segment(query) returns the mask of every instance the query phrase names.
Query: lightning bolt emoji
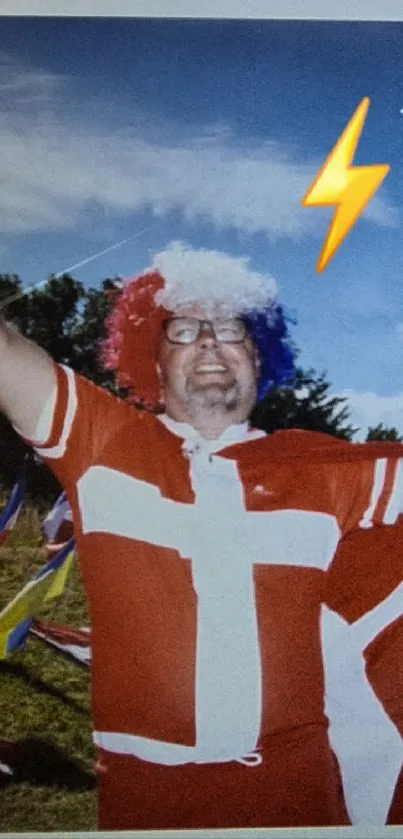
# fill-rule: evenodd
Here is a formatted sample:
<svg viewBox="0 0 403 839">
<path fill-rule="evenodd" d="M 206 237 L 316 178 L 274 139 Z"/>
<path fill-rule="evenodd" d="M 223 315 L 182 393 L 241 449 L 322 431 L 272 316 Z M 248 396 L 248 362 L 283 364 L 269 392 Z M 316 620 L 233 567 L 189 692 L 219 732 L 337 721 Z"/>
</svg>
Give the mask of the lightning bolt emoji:
<svg viewBox="0 0 403 839">
<path fill-rule="evenodd" d="M 356 110 L 329 156 L 312 183 L 301 203 L 303 207 L 337 205 L 336 209 L 317 264 L 317 270 L 320 274 L 324 270 L 391 169 L 390 165 L 353 166 L 351 165 L 361 134 L 371 100 L 365 96 Z"/>
</svg>

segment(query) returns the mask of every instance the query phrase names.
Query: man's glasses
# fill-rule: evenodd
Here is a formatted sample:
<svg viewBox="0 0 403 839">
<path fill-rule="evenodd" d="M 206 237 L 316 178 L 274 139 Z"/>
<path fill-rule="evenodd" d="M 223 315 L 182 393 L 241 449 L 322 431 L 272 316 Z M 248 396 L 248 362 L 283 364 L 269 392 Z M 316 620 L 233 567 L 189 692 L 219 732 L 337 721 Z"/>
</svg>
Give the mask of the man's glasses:
<svg viewBox="0 0 403 839">
<path fill-rule="evenodd" d="M 247 333 L 247 329 L 243 320 L 239 318 L 216 319 L 212 321 L 199 319 L 194 317 L 174 317 L 164 321 L 163 325 L 166 337 L 169 342 L 177 344 L 190 344 L 196 341 L 199 337 L 202 331 L 207 327 L 212 331 L 216 339 L 220 343 L 240 343 L 244 341 Z"/>
</svg>

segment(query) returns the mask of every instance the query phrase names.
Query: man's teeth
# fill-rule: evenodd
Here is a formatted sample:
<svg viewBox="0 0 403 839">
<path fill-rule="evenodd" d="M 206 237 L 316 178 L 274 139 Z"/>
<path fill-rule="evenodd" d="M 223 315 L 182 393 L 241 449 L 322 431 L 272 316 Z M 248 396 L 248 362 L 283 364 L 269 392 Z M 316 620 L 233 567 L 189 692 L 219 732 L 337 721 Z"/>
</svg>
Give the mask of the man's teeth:
<svg viewBox="0 0 403 839">
<path fill-rule="evenodd" d="M 227 370 L 226 369 L 223 365 L 210 363 L 210 364 L 205 363 L 207 364 L 200 365 L 198 366 L 197 371 L 198 372 L 224 372 Z"/>
</svg>

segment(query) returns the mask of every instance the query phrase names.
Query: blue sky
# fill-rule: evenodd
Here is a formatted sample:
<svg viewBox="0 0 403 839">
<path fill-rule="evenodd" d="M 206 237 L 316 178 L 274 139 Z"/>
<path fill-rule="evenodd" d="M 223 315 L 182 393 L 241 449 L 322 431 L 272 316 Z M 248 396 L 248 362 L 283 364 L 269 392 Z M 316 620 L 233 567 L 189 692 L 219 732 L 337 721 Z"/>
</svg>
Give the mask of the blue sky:
<svg viewBox="0 0 403 839">
<path fill-rule="evenodd" d="M 335 393 L 348 393 L 354 422 L 365 426 L 381 420 L 403 428 L 402 151 L 403 123 L 403 24 L 194 20 L 6 18 L 2 18 L 0 56 L 1 273 L 18 273 L 25 285 L 32 285 L 131 235 L 137 238 L 72 272 L 83 283 L 97 287 L 104 276 L 131 276 L 150 264 L 154 255 L 179 239 L 195 249 L 205 248 L 250 258 L 250 268 L 274 276 L 281 300 L 299 322 L 291 331 L 301 352 L 301 364 L 327 371 Z M 390 163 L 391 173 L 325 272 L 317 275 L 316 264 L 333 210 L 303 209 L 299 202 L 363 97 L 370 96 L 371 104 L 355 160 L 357 164 Z"/>
</svg>

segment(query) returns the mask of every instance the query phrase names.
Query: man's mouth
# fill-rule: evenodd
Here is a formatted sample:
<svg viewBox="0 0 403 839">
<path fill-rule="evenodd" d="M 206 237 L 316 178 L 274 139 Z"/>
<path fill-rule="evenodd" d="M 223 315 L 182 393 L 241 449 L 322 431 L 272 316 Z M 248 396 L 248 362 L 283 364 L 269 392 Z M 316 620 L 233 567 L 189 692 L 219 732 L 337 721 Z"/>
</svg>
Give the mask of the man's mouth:
<svg viewBox="0 0 403 839">
<path fill-rule="evenodd" d="M 195 370 L 196 373 L 223 373 L 227 372 L 227 368 L 223 365 L 218 363 L 204 363 L 197 366 Z"/>
</svg>

